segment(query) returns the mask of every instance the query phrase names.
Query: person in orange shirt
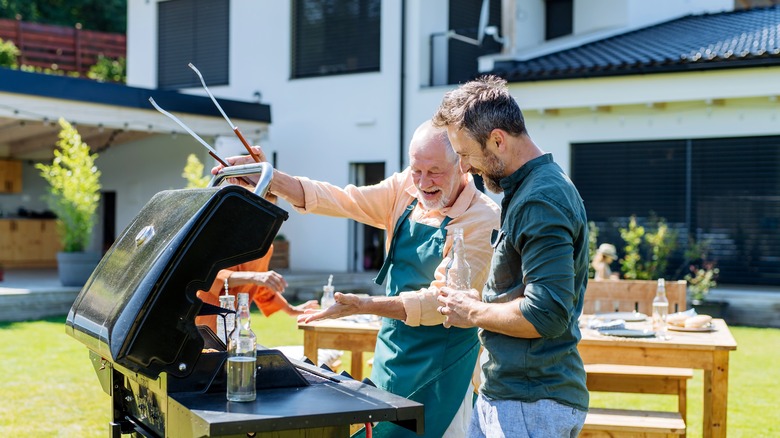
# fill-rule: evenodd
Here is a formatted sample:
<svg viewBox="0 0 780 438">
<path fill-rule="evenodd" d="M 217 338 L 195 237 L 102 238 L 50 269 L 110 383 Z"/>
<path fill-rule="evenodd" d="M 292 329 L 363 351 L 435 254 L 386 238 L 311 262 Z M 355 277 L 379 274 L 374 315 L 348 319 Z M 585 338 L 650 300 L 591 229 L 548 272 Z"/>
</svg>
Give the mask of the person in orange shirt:
<svg viewBox="0 0 780 438">
<path fill-rule="evenodd" d="M 219 271 L 216 278 L 208 291 L 199 290 L 196 295 L 205 303 L 219 306 L 219 296 L 224 294 L 226 285 L 230 294 L 234 296 L 243 292 L 249 294 L 250 302 L 253 301 L 261 312 L 267 317 L 280 310 L 291 316 L 302 315 L 306 309 L 313 309 L 318 307 L 317 300 L 311 300 L 296 306 L 291 305 L 282 295 L 287 286 L 287 282 L 281 274 L 269 269 L 269 265 L 273 250 L 273 245 L 263 257 L 228 268 Z M 216 334 L 216 314 L 206 316 L 197 316 L 196 325 L 208 325 Z"/>
</svg>

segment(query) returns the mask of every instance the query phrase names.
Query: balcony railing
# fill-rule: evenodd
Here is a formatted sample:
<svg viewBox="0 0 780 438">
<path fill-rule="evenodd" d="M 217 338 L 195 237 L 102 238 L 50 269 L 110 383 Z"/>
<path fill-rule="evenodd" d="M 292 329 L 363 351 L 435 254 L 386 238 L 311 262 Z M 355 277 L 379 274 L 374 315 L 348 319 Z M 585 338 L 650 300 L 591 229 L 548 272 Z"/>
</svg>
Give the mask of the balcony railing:
<svg viewBox="0 0 780 438">
<path fill-rule="evenodd" d="M 126 35 L 122 34 L 83 30 L 79 24 L 72 28 L 68 27 L 25 22 L 21 20 L 0 19 L 0 39 L 13 42 L 20 51 L 18 64 L 68 72 L 76 72 L 81 76 L 85 76 L 90 67 L 97 63 L 99 55 L 114 59 L 126 57 Z"/>
</svg>

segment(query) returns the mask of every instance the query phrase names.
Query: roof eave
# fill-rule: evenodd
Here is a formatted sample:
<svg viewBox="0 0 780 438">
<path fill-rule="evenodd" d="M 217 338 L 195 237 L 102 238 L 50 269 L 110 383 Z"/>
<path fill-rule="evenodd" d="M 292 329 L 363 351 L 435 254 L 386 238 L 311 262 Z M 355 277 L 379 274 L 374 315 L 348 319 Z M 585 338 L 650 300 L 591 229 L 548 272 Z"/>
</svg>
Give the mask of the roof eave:
<svg viewBox="0 0 780 438">
<path fill-rule="evenodd" d="M 117 106 L 134 109 L 154 110 L 148 99 L 152 97 L 164 108 L 169 111 L 196 115 L 220 117 L 219 111 L 208 97 L 185 94 L 174 91 L 134 87 L 112 83 L 104 83 L 87 79 L 28 72 L 0 67 L 0 92 L 23 94 L 51 98 Z M 219 99 L 219 103 L 232 118 L 267 123 L 271 122 L 270 105 L 225 99 Z"/>
</svg>

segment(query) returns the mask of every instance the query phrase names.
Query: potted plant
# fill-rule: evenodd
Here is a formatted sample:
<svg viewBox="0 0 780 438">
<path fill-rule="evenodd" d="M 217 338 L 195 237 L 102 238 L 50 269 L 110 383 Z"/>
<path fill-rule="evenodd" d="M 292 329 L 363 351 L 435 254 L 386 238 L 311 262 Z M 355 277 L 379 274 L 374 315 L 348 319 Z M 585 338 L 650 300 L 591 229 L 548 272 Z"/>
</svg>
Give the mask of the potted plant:
<svg viewBox="0 0 780 438">
<path fill-rule="evenodd" d="M 274 251 L 269 264 L 269 269 L 289 269 L 289 242 L 283 234 L 277 234 L 274 239 L 273 244 Z"/>
<path fill-rule="evenodd" d="M 99 181 L 101 173 L 94 164 L 97 154 L 92 154 L 88 145 L 84 142 L 76 129 L 61 117 L 59 123 L 61 127 L 52 163 L 35 165 L 49 185 L 46 200 L 47 204 L 57 217 L 57 228 L 63 250 L 57 254 L 59 278 L 64 286 L 83 286 L 100 260 L 101 253 L 85 251 L 91 240 L 96 219 L 96 211 L 99 205 L 101 185 Z"/>
<path fill-rule="evenodd" d="M 717 287 L 717 279 L 720 269 L 715 266 L 715 262 L 707 260 L 709 251 L 709 241 L 696 242 L 692 240 L 685 255 L 687 259 L 691 261 L 689 268 L 689 273 L 683 277 L 688 283 L 688 291 L 689 307 L 696 309 L 697 313 L 709 315 L 713 317 L 722 317 L 728 304 L 724 301 L 712 300 L 707 297 L 711 289 Z"/>
</svg>

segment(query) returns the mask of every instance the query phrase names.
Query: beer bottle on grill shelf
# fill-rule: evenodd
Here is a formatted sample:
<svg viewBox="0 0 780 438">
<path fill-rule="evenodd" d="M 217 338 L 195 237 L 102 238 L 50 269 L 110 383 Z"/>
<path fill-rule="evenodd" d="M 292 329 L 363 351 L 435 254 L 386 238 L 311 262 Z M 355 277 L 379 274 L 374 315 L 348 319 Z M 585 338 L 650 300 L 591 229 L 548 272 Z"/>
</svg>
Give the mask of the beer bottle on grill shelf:
<svg viewBox="0 0 780 438">
<path fill-rule="evenodd" d="M 227 401 L 246 402 L 256 400 L 256 365 L 257 349 L 256 337 L 250 326 L 249 294 L 245 293 L 238 293 L 238 309 L 236 319 L 236 327 L 230 335 L 228 346 L 227 377 Z"/>
<path fill-rule="evenodd" d="M 217 331 L 217 336 L 227 345 L 228 341 L 227 336 L 235 329 L 235 297 L 226 293 L 227 294 L 219 296 L 220 307 L 231 311 L 223 315 L 217 315 L 217 321 L 216 325 Z"/>
<path fill-rule="evenodd" d="M 667 337 L 667 326 L 666 328 L 669 302 L 666 296 L 665 285 L 665 280 L 661 277 L 658 281 L 656 295 L 653 300 L 652 307 L 652 312 L 653 328 L 656 333 L 656 336 L 663 339 Z"/>
<path fill-rule="evenodd" d="M 446 273 L 446 285 L 451 288 L 458 290 L 467 290 L 471 289 L 470 280 L 470 266 L 466 259 L 466 250 L 463 231 L 463 228 L 454 228 L 451 230 L 453 234 L 452 256 L 450 261 L 447 266 Z"/>
</svg>

